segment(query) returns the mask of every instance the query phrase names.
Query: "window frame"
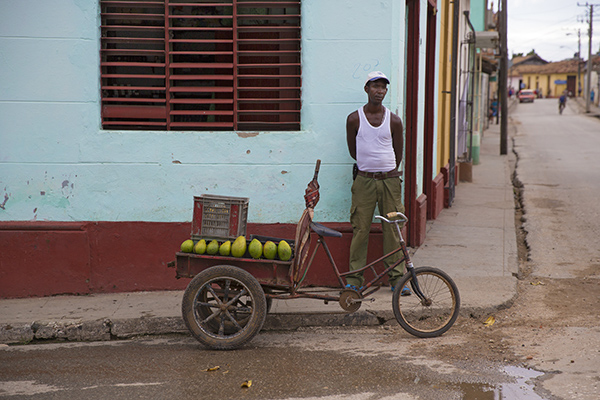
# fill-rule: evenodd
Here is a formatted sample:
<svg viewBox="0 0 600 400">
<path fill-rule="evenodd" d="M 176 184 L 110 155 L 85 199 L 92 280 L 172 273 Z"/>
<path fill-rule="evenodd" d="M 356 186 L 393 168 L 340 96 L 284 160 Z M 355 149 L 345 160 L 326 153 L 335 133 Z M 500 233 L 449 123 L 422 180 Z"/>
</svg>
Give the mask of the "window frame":
<svg viewBox="0 0 600 400">
<path fill-rule="evenodd" d="M 301 95 L 301 27 L 300 0 L 100 0 L 101 14 L 101 120 L 103 129 L 111 130 L 278 131 L 300 131 Z"/>
</svg>

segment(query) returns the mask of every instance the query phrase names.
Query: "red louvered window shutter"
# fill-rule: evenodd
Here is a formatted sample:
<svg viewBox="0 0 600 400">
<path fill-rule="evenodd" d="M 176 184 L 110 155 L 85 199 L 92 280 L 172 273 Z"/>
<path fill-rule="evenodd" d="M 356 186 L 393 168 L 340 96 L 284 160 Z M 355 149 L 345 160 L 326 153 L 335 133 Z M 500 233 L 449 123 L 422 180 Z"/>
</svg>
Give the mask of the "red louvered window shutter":
<svg viewBox="0 0 600 400">
<path fill-rule="evenodd" d="M 135 130 L 190 130 L 203 131 L 260 130 L 275 131 L 300 129 L 301 87 L 300 22 L 300 1 L 200 0 L 101 0 L 102 35 L 101 52 L 102 122 L 104 129 Z"/>
</svg>

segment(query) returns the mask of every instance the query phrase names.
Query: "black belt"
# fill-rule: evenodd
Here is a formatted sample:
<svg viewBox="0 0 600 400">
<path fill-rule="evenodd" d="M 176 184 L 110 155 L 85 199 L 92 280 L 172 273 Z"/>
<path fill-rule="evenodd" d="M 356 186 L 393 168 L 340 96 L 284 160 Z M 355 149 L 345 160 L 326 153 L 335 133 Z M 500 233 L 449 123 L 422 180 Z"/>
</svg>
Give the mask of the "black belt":
<svg viewBox="0 0 600 400">
<path fill-rule="evenodd" d="M 381 180 L 389 178 L 399 177 L 402 176 L 402 172 L 397 170 L 394 170 L 386 172 L 371 172 L 361 171 L 359 170 L 356 174 L 364 177 L 371 178 L 377 180 Z"/>
</svg>

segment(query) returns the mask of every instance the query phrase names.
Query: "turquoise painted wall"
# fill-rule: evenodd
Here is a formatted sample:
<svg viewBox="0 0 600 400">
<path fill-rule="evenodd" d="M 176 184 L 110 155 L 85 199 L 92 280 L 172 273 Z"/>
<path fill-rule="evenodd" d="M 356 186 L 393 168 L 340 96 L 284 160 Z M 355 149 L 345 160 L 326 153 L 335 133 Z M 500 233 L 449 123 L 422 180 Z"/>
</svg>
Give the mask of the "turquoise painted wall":
<svg viewBox="0 0 600 400">
<path fill-rule="evenodd" d="M 487 30 L 485 27 L 485 13 L 487 9 L 487 0 L 470 0 L 470 20 L 474 27 L 476 32 L 479 31 L 483 31 Z M 498 1 L 495 3 L 498 4 Z"/>
<path fill-rule="evenodd" d="M 0 3 L 0 199 L 0 220 L 102 221 L 191 221 L 193 196 L 206 193 L 250 198 L 248 222 L 257 223 L 296 223 L 304 208 L 303 191 L 311 179 L 316 159 L 322 159 L 320 178 L 321 196 L 315 218 L 322 221 L 349 221 L 352 158 L 348 155 L 345 136 L 345 116 L 366 102 L 363 86 L 366 73 L 381 69 L 392 79 L 386 105 L 403 117 L 404 101 L 404 2 L 385 0 L 372 3 L 361 0 L 338 2 L 307 0 L 302 1 L 302 25 L 303 87 L 302 132 L 260 132 L 254 135 L 232 132 L 105 131 L 101 129 L 99 86 L 99 7 L 96 0 L 5 0 Z"/>
</svg>

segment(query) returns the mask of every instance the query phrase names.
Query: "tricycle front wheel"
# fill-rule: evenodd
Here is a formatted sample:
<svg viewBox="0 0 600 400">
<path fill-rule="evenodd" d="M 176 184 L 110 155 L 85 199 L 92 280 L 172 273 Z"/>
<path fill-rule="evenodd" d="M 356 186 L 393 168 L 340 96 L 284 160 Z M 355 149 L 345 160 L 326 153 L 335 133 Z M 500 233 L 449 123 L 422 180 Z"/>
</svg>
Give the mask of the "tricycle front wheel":
<svg viewBox="0 0 600 400">
<path fill-rule="evenodd" d="M 428 338 L 440 336 L 452 327 L 458 316 L 460 307 L 460 299 L 458 289 L 455 283 L 445 272 L 433 267 L 422 267 L 414 269 L 414 275 L 408 271 L 397 284 L 393 296 L 393 311 L 398 322 L 406 331 L 415 336 L 422 338 Z M 402 296 L 402 290 L 405 286 L 412 290 L 412 294 L 408 296 Z M 424 298 L 420 298 L 416 292 L 417 283 Z"/>
<path fill-rule="evenodd" d="M 188 285 L 184 293 L 182 304 L 182 311 L 184 322 L 194 337 L 205 346 L 215 349 L 225 350 L 238 348 L 252 339 L 261 329 L 265 321 L 267 310 L 267 304 L 264 292 L 258 281 L 248 272 L 237 267 L 224 265 L 209 268 L 196 275 Z"/>
</svg>

